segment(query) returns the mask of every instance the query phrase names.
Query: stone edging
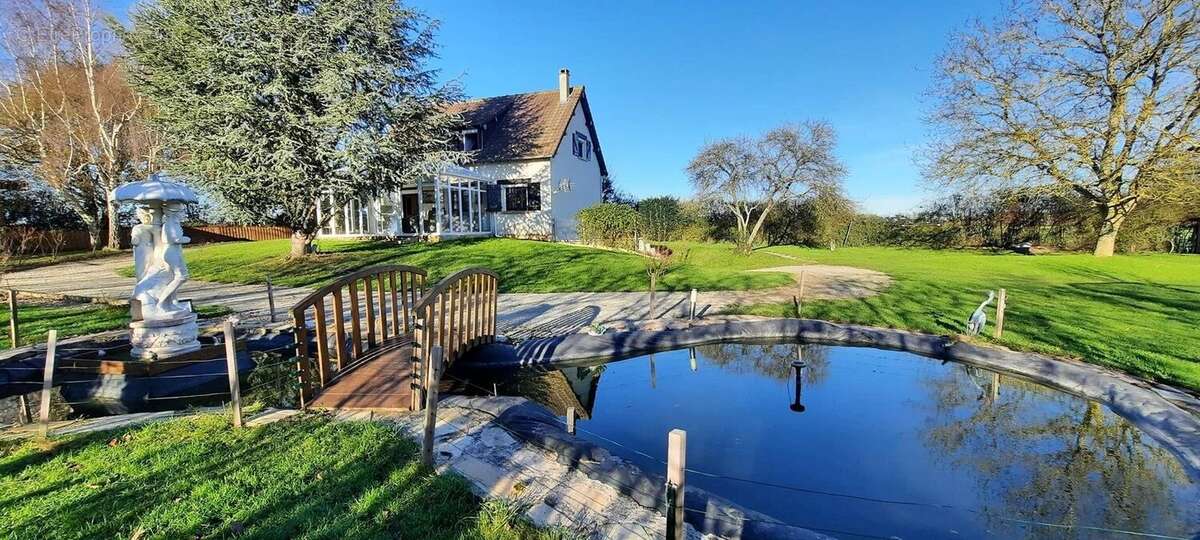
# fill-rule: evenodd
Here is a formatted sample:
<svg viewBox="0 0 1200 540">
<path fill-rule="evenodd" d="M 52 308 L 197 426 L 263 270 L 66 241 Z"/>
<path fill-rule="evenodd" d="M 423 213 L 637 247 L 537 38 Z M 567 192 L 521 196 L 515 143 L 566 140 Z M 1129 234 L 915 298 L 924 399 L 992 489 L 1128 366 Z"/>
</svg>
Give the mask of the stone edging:
<svg viewBox="0 0 1200 540">
<path fill-rule="evenodd" d="M 1182 406 L 1196 407 L 1197 399 L 1168 387 L 1156 387 L 1130 376 L 1090 364 L 964 342 L 948 337 L 899 330 L 804 319 L 756 319 L 752 320 L 709 320 L 690 327 L 659 330 L 639 330 L 598 335 L 578 334 L 527 341 L 516 347 L 494 344 L 479 347 L 464 359 L 475 367 L 500 368 L 568 366 L 602 358 L 624 358 L 654 352 L 722 342 L 764 339 L 795 339 L 817 343 L 885 348 L 906 351 L 934 358 L 960 362 L 1027 378 L 1104 404 L 1175 453 L 1192 477 L 1200 479 L 1200 417 L 1188 412 Z"/>
</svg>

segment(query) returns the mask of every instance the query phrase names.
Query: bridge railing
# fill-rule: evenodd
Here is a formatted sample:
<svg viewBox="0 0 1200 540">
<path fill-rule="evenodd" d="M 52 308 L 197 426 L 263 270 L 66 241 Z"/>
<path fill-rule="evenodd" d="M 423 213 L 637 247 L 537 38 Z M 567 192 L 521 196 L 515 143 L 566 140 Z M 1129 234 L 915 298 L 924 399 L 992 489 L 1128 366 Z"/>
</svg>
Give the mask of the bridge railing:
<svg viewBox="0 0 1200 540">
<path fill-rule="evenodd" d="M 472 348 L 495 340 L 498 291 L 498 275 L 493 271 L 483 268 L 468 268 L 446 277 L 428 291 L 416 305 L 417 323 L 414 333 L 414 377 L 412 410 L 419 410 L 423 407 L 426 388 L 425 373 L 429 373 L 428 363 L 433 346 L 441 346 L 443 351 L 443 366 L 448 366 Z"/>
<path fill-rule="evenodd" d="M 315 291 L 294 305 L 292 310 L 297 352 L 302 406 L 306 406 L 316 390 L 322 389 L 352 368 L 381 350 L 407 342 L 417 322 L 416 304 L 424 295 L 427 273 L 419 268 L 402 265 L 383 265 L 364 269 L 345 276 Z M 310 341 L 315 343 L 315 351 L 311 350 Z M 309 365 L 315 365 L 315 381 L 313 371 Z"/>
</svg>

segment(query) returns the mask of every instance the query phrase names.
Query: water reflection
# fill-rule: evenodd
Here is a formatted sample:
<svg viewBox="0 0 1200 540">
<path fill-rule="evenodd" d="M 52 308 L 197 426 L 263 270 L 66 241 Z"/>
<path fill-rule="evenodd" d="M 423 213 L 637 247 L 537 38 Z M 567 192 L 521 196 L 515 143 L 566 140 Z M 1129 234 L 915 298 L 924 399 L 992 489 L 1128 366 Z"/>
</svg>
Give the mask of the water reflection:
<svg viewBox="0 0 1200 540">
<path fill-rule="evenodd" d="M 678 427 L 689 431 L 689 467 L 740 481 L 697 475 L 688 482 L 796 526 L 904 538 L 1095 538 L 1111 534 L 1081 527 L 1106 527 L 1191 538 L 1200 532 L 1200 491 L 1171 454 L 1104 406 L 1014 377 L 899 352 L 805 344 L 724 343 L 608 363 L 498 377 L 502 394 L 527 395 L 563 416 L 570 406 L 579 411 L 581 438 L 593 434 L 616 454 L 656 472 L 665 456 L 665 432 Z M 744 480 L 804 488 L 800 491 L 759 485 Z"/>
<path fill-rule="evenodd" d="M 1103 526 L 1116 529 L 1188 531 L 1183 509 L 1189 501 L 1178 501 L 1170 486 L 1188 483 L 1187 474 L 1169 451 L 1152 443 L 1139 429 L 1094 401 L 1086 401 L 1031 382 L 960 365 L 960 369 L 929 380 L 930 404 L 929 427 L 924 438 L 930 450 L 958 467 L 972 472 L 980 490 L 999 494 L 980 509 L 994 528 L 1006 524 L 1001 516 L 1015 516 L 1067 525 Z M 1030 537 L 1064 538 L 1064 532 L 1036 529 Z M 1053 414 L 1047 410 L 1047 402 L 1055 404 Z M 1079 537 L 1095 533 L 1079 530 Z"/>
</svg>

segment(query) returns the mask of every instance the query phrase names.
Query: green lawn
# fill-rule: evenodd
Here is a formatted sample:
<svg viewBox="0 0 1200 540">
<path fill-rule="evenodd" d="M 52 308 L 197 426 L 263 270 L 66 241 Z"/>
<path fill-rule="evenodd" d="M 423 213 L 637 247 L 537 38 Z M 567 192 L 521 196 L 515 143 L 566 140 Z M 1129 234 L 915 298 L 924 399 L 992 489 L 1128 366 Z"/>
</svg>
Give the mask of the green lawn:
<svg viewBox="0 0 1200 540">
<path fill-rule="evenodd" d="M 187 249 L 186 258 L 193 279 L 237 283 L 262 283 L 269 274 L 274 283 L 295 286 L 313 286 L 325 283 L 354 270 L 377 264 L 408 264 L 427 269 L 434 281 L 468 266 L 484 266 L 500 273 L 501 292 L 641 291 L 647 288 L 648 282 L 642 257 L 632 254 L 545 242 L 493 238 L 491 239 L 448 241 L 435 244 L 328 240 L 318 243 L 323 254 L 302 260 L 287 260 L 289 240 L 213 244 Z M 734 290 L 770 287 L 790 283 L 790 278 L 782 274 L 746 274 L 738 271 L 748 267 L 730 255 L 726 264 L 686 263 L 666 278 L 662 286 L 667 290 Z"/>
<path fill-rule="evenodd" d="M 224 415 L 206 415 L 122 430 L 58 439 L 47 444 L 0 442 L 0 537 L 18 539 L 147 538 L 279 538 L 546 539 L 563 537 L 562 531 L 541 531 L 516 518 L 509 504 L 489 502 L 481 505 L 460 477 L 432 475 L 420 466 L 417 446 L 388 427 L 372 423 L 336 423 L 316 416 L 234 431 Z"/>
<path fill-rule="evenodd" d="M 18 300 L 18 328 L 21 345 L 45 342 L 48 330 L 57 329 L 59 339 L 123 328 L 129 324 L 130 316 L 128 307 L 93 304 L 54 305 L 49 306 L 23 305 Z M 9 330 L 9 313 L 7 304 L 0 304 L 0 348 L 10 348 Z M 201 317 L 213 317 L 230 313 L 229 309 L 219 306 L 197 306 L 196 310 Z"/>
<path fill-rule="evenodd" d="M 755 265 L 773 258 L 762 251 L 782 253 L 813 263 L 854 266 L 887 272 L 896 282 L 881 295 L 863 300 L 805 303 L 805 317 L 948 334 L 963 332 L 966 319 L 991 289 L 1006 288 L 1009 296 L 1004 337 L 998 342 L 1011 347 L 1074 357 L 1200 391 L 1200 257 L 1185 255 L 1128 255 L 1105 258 L 1076 254 L 1027 256 L 976 251 L 941 251 L 882 248 L 846 248 L 835 251 L 771 246 L 749 258 Z M 793 317 L 794 307 L 789 304 L 744 307 L 736 312 Z M 986 341 L 990 341 L 995 312 L 990 310 Z"/>
<path fill-rule="evenodd" d="M 1131 372 L 1140 376 L 1200 390 L 1200 256 L 1158 254 L 1095 258 L 1088 254 L 1022 255 L 973 250 L 930 250 L 887 248 L 845 248 L 833 251 L 785 246 L 758 249 L 749 256 L 735 256 L 729 244 L 671 243 L 676 254 L 688 254 L 688 262 L 665 279 L 665 288 L 711 290 L 767 287 L 793 283 L 787 275 L 744 272 L 749 269 L 815 263 L 853 266 L 883 271 L 896 280 L 882 295 L 864 300 L 807 303 L 803 316 L 945 334 L 962 333 L 967 318 L 990 289 L 1007 288 L 1010 297 L 1004 338 L 999 342 L 1011 347 L 1073 357 Z M 303 261 L 286 260 L 288 241 L 220 244 L 189 249 L 187 254 L 194 278 L 232 282 L 257 283 L 269 273 L 277 284 L 316 285 L 357 268 L 389 262 L 411 264 L 429 269 L 434 280 L 466 266 L 481 265 L 499 271 L 504 292 L 624 291 L 645 289 L 646 279 L 642 261 L 635 255 L 558 244 L 504 239 L 400 245 L 384 242 L 325 241 L 320 244 L 326 254 Z M 733 312 L 793 316 L 794 308 L 789 304 L 742 306 Z M 796 257 L 799 261 L 773 256 L 770 252 Z"/>
</svg>

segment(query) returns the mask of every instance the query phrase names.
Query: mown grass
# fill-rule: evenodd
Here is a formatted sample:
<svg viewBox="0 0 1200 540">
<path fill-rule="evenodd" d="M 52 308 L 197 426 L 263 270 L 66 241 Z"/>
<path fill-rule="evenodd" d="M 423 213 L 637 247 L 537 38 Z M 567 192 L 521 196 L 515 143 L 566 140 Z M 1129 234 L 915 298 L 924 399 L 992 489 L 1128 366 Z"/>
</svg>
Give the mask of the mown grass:
<svg viewBox="0 0 1200 540">
<path fill-rule="evenodd" d="M 433 475 L 419 464 L 417 445 L 383 425 L 371 423 L 339 423 L 315 416 L 234 431 L 224 415 L 206 415 L 132 428 L 53 440 L 49 443 L 0 443 L 0 537 L 24 539 L 141 538 L 389 538 L 444 539 L 475 538 L 490 540 L 563 538 L 564 531 L 534 529 L 505 503 L 480 503 L 460 477 Z"/>
<path fill-rule="evenodd" d="M 18 298 L 18 329 L 20 344 L 27 345 L 45 342 L 48 330 L 57 329 L 59 339 L 123 328 L 130 323 L 129 307 L 95 304 L 43 305 L 22 305 Z M 9 335 L 9 310 L 7 304 L 0 304 L 0 348 L 11 348 L 11 341 Z M 204 306 L 196 306 L 197 313 L 203 318 L 214 317 L 230 313 L 230 309 L 220 306 Z"/>
<path fill-rule="evenodd" d="M 643 258 L 635 254 L 554 243 L 500 238 L 405 244 L 382 241 L 326 240 L 319 242 L 320 255 L 298 260 L 287 259 L 289 240 L 214 244 L 187 249 L 186 258 L 193 279 L 233 283 L 263 283 L 269 274 L 274 283 L 293 286 L 318 286 L 357 269 L 379 264 L 408 264 L 426 269 L 434 281 L 469 266 L 484 266 L 499 273 L 501 292 L 511 292 L 644 291 L 649 286 Z M 742 274 L 740 261 L 730 260 L 728 265 L 688 260 L 662 280 L 662 290 L 739 290 L 771 287 L 791 283 L 789 276 L 773 273 Z"/>
<path fill-rule="evenodd" d="M 805 303 L 805 317 L 947 334 L 963 333 L 966 319 L 990 289 L 1007 288 L 1010 299 L 1002 345 L 1080 359 L 1200 391 L 1200 256 L 1157 254 L 1096 258 L 1087 254 L 1022 255 L 978 250 L 932 250 L 889 248 L 844 248 L 833 251 L 786 246 L 761 248 L 746 256 L 734 255 L 731 245 L 676 242 L 671 247 L 689 260 L 664 280 L 666 289 L 707 291 L 792 285 L 791 279 L 783 274 L 743 272 L 752 269 L 805 264 L 835 264 L 879 270 L 893 276 L 894 284 L 878 296 L 860 300 Z M 501 239 L 432 244 L 333 241 L 321 242 L 325 255 L 301 261 L 286 260 L 287 241 L 211 245 L 187 250 L 189 263 L 197 279 L 250 283 L 261 282 L 268 272 L 277 284 L 318 285 L 353 269 L 389 262 L 427 267 L 435 279 L 472 264 L 498 270 L 504 292 L 629 291 L 646 290 L 646 276 L 639 256 L 558 244 Z M 735 307 L 732 312 L 794 317 L 794 306 L 783 304 Z M 992 342 L 990 325 L 983 340 Z"/>
<path fill-rule="evenodd" d="M 759 250 L 746 262 L 760 265 L 768 257 L 775 266 L 781 259 L 765 253 L 769 251 L 800 258 L 803 262 L 853 266 L 886 272 L 896 281 L 880 295 L 862 300 L 805 302 L 804 317 L 949 334 L 964 332 L 966 319 L 991 289 L 1006 288 L 1009 299 L 1001 345 L 1073 357 L 1200 391 L 1200 257 L 1168 254 L 1132 255 L 1098 258 L 1085 254 L 1023 255 L 982 251 L 942 251 L 883 248 L 847 248 L 834 251 L 788 247 L 772 247 Z M 794 307 L 789 303 L 740 307 L 733 312 L 794 317 Z M 995 318 L 993 303 L 983 340 L 990 341 Z"/>
</svg>

